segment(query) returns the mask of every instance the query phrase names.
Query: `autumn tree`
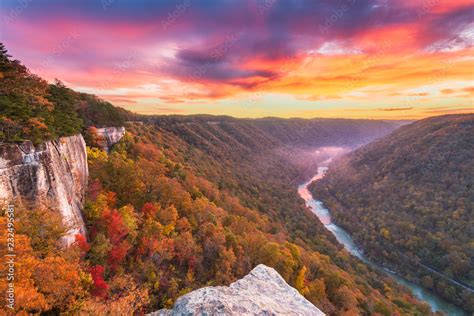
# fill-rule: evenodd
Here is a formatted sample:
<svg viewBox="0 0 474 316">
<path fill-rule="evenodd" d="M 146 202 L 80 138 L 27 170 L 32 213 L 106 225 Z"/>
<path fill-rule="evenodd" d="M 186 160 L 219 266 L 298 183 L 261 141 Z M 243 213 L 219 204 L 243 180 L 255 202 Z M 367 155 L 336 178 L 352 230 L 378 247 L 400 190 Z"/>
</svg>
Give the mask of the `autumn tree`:
<svg viewBox="0 0 474 316">
<path fill-rule="evenodd" d="M 95 265 L 97 266 L 92 266 L 89 271 L 90 271 L 92 277 L 93 283 L 93 287 L 92 294 L 97 297 L 105 299 L 108 295 L 108 291 L 109 287 L 107 283 L 104 280 L 104 267 L 100 265 Z"/>
</svg>

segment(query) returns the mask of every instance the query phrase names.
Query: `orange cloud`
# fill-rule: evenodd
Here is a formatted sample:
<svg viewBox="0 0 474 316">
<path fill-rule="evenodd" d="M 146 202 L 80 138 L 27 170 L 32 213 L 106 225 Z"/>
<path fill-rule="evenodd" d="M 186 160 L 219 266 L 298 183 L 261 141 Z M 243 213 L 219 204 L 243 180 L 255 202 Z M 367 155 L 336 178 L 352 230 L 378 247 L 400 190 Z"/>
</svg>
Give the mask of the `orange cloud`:
<svg viewBox="0 0 474 316">
<path fill-rule="evenodd" d="M 423 26 L 418 23 L 411 23 L 409 24 L 400 24 L 380 26 L 367 31 L 355 40 L 355 46 L 366 52 L 386 54 L 393 52 L 399 52 L 418 49 L 422 43 L 418 40 L 421 33 Z"/>
<path fill-rule="evenodd" d="M 442 89 L 440 92 L 445 95 L 453 94 L 455 91 L 456 90 L 450 89 Z"/>
</svg>

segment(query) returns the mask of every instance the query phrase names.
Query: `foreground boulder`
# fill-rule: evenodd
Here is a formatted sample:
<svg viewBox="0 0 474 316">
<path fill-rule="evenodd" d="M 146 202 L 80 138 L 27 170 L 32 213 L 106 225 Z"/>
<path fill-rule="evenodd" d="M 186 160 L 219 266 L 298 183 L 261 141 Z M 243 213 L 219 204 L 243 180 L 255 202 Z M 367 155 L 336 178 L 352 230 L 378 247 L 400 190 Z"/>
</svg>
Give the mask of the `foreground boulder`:
<svg viewBox="0 0 474 316">
<path fill-rule="evenodd" d="M 288 285 L 282 277 L 275 270 L 261 264 L 256 267 L 247 275 L 243 278 L 233 283 L 228 287 L 224 286 L 208 287 L 202 288 L 191 292 L 179 298 L 174 305 L 173 310 L 165 309 L 149 314 L 153 316 L 196 315 L 303 315 L 311 316 L 312 315 L 325 315 L 295 289 Z"/>
</svg>

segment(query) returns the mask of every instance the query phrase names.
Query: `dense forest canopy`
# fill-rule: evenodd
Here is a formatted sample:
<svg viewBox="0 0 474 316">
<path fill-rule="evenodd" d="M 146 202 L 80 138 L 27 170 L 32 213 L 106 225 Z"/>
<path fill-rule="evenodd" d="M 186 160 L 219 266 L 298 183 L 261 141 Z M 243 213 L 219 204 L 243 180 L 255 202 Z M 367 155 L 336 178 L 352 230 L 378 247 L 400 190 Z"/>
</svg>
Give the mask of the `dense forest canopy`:
<svg viewBox="0 0 474 316">
<path fill-rule="evenodd" d="M 387 134 L 402 125 L 408 123 L 404 121 L 390 121 L 354 119 L 330 119 L 326 118 L 304 119 L 298 118 L 288 119 L 276 118 L 244 119 L 225 116 L 197 115 L 171 115 L 167 116 L 156 116 L 142 117 L 145 121 L 152 123 L 164 129 L 181 134 L 192 134 L 193 129 L 208 128 L 212 134 L 214 130 L 220 134 L 229 135 L 246 144 L 250 147 L 261 148 L 265 146 L 273 148 L 282 146 L 314 148 L 324 146 L 356 146 Z M 207 136 L 202 133 L 196 133 L 202 137 Z M 212 143 L 212 138 L 207 141 Z"/>
<path fill-rule="evenodd" d="M 474 306 L 474 229 L 473 205 L 474 200 L 474 114 L 461 115 L 449 115 L 425 119 L 400 128 L 389 136 L 363 147 L 332 164 L 325 178 L 312 186 L 313 193 L 324 201 L 334 215 L 335 221 L 349 231 L 371 258 L 417 280 L 424 286 L 438 293 L 455 303 L 471 311 Z M 457 287 L 455 282 L 449 282 L 443 275 L 465 285 Z"/>
<path fill-rule="evenodd" d="M 395 128 L 397 124 L 373 121 L 303 120 L 242 120 L 214 117 L 143 117 L 142 122 L 126 123 L 127 135 L 107 153 L 89 142 L 88 159 L 90 174 L 89 188 L 83 212 L 87 226 L 88 236 L 77 235 L 75 244 L 68 248 L 61 247 L 57 241 L 66 231 L 57 210 L 16 205 L 17 278 L 15 282 L 16 300 L 15 311 L 19 313 L 52 313 L 128 314 L 147 312 L 171 306 L 177 297 L 194 289 L 208 285 L 228 284 L 247 273 L 258 264 L 262 263 L 275 268 L 287 281 L 312 302 L 329 315 L 400 315 L 405 314 L 428 315 L 431 311 L 391 279 L 370 268 L 349 254 L 305 207 L 294 186 L 295 179 L 307 175 L 301 165 L 290 162 L 293 156 L 312 152 L 307 147 L 298 152 L 291 144 L 321 146 L 333 143 L 355 144 L 368 141 L 374 135 L 382 135 Z M 0 99 L 3 140 L 16 142 L 28 139 L 38 142 L 80 132 L 90 125 L 115 125 L 127 119 L 129 114 L 93 96 L 77 93 L 58 82 L 52 85 L 31 74 L 17 61 L 13 61 L 2 46 Z M 0 235 L 0 256 L 4 256 L 5 234 Z M 6 279 L 0 278 L 0 291 L 6 291 Z M 0 227 L 6 227 L 6 217 L 0 215 Z M 298 125 L 306 126 L 308 135 L 299 132 Z M 3 275 L 7 266 L 3 264 L 0 268 Z"/>
</svg>

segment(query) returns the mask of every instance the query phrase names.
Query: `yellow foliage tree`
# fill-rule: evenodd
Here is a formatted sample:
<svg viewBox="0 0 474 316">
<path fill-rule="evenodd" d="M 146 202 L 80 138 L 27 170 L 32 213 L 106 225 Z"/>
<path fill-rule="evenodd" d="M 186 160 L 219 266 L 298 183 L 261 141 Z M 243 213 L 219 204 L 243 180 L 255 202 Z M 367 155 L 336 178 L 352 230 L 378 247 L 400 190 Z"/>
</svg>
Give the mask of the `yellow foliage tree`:
<svg viewBox="0 0 474 316">
<path fill-rule="evenodd" d="M 13 285 L 14 291 L 14 303 L 12 312 L 15 314 L 22 313 L 37 313 L 48 310 L 49 306 L 44 295 L 40 293 L 34 283 L 32 276 L 34 270 L 40 262 L 34 255 L 30 244 L 30 240 L 26 235 L 15 235 L 14 259 L 13 270 L 8 271 L 11 267 L 7 264 L 1 264 L 0 271 L 2 276 L 7 276 L 10 271 L 15 279 L 9 280 L 5 277 L 0 278 L 0 293 L 7 293 L 7 289 Z M 6 217 L 0 217 L 0 227 L 2 227 L 0 238 L 0 258 L 8 258 L 6 234 L 5 228 L 6 226 Z"/>
</svg>

